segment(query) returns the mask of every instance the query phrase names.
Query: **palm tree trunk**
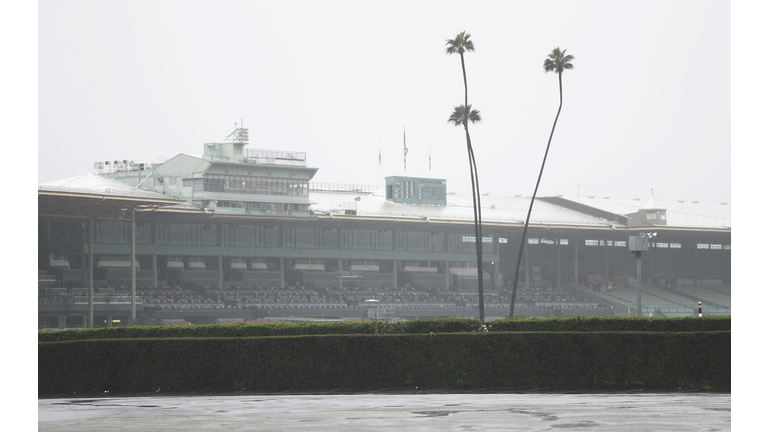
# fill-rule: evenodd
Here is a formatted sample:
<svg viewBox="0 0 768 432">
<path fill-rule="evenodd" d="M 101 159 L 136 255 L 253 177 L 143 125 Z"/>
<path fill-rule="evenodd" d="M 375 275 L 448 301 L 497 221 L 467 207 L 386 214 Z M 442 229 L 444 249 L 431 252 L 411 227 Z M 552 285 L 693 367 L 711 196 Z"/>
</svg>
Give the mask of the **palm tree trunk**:
<svg viewBox="0 0 768 432">
<path fill-rule="evenodd" d="M 465 131 L 469 158 L 473 197 L 473 206 L 475 221 L 475 232 L 476 254 L 478 273 L 479 317 L 482 326 L 484 323 L 484 300 L 482 270 L 482 241 L 481 214 L 480 197 L 479 180 L 476 168 L 475 160 L 467 125 L 465 125 Z"/>
<path fill-rule="evenodd" d="M 469 106 L 468 103 L 468 90 L 464 58 L 461 52 L 460 54 L 465 91 L 465 120 L 464 122 L 470 168 L 470 173 L 472 185 L 475 235 L 478 276 L 479 316 L 482 325 L 484 325 L 484 299 L 483 288 L 482 265 L 482 244 L 481 211 L 479 181 L 474 154 L 468 129 Z"/>
<path fill-rule="evenodd" d="M 536 184 L 535 188 L 529 207 L 523 232 L 516 265 L 515 270 L 515 276 L 513 284 L 512 296 L 510 309 L 509 318 L 513 318 L 519 273 L 523 251 L 526 240 L 526 236 L 533 205 L 543 172 L 551 142 L 562 107 L 562 73 L 558 73 L 560 97 L 560 104 L 552 128 L 538 178 Z"/>
</svg>

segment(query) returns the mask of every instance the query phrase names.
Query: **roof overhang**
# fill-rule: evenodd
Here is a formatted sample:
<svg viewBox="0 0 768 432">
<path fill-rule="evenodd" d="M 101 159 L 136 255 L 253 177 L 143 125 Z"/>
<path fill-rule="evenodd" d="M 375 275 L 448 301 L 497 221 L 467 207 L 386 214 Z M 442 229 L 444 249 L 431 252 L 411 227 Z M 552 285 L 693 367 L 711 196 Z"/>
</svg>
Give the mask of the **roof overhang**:
<svg viewBox="0 0 768 432">
<path fill-rule="evenodd" d="M 74 217 L 79 218 L 114 218 L 123 219 L 129 216 L 128 210 L 139 212 L 153 211 L 171 206 L 178 206 L 186 203 L 182 200 L 168 197 L 139 194 L 132 195 L 117 192 L 78 190 L 67 190 L 63 188 L 39 186 L 38 191 L 38 216 Z M 202 212 L 202 209 L 187 209 L 186 211 Z"/>
</svg>

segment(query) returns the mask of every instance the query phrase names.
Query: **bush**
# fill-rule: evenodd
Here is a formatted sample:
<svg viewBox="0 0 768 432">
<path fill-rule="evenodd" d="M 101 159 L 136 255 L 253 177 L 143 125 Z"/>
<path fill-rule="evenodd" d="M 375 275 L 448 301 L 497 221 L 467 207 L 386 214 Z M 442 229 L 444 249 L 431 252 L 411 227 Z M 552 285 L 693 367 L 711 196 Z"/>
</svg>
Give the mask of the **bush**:
<svg viewBox="0 0 768 432">
<path fill-rule="evenodd" d="M 610 389 L 633 388 L 676 389 L 706 388 L 730 391 L 730 331 L 702 332 L 479 332 L 471 333 L 318 335 L 306 336 L 88 339 L 38 343 L 38 394 L 43 395 L 82 393 L 156 393 L 199 391 L 257 391 L 329 389 L 433 388 L 564 389 Z"/>
<path fill-rule="evenodd" d="M 248 337 L 344 334 L 407 334 L 473 332 L 481 326 L 479 320 L 469 319 L 407 320 L 394 324 L 380 321 L 318 323 L 217 324 L 185 326 L 140 326 L 58 331 L 38 331 L 38 342 L 44 342 L 93 339 L 154 338 L 239 337 Z M 730 317 L 718 317 L 651 318 L 643 317 L 586 317 L 564 318 L 516 318 L 493 321 L 492 331 L 580 331 L 651 331 L 674 332 L 709 331 L 730 331 Z"/>
</svg>

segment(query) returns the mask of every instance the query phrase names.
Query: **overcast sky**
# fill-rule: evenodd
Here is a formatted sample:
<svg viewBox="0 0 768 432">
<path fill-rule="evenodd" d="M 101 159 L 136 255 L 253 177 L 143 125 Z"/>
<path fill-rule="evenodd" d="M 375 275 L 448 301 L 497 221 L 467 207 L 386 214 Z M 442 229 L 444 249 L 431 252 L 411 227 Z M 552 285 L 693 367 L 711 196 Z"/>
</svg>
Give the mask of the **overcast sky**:
<svg viewBox="0 0 768 432">
<path fill-rule="evenodd" d="M 250 132 L 249 148 L 306 151 L 309 165 L 320 169 L 313 182 L 381 185 L 385 176 L 401 175 L 447 179 L 449 192 L 471 193 L 464 131 L 446 122 L 454 107 L 464 102 L 460 56 L 445 54 L 445 41 L 463 31 L 470 33 L 476 51 L 465 54 L 470 104 L 480 111 L 483 121 L 470 127 L 483 194 L 528 196 L 532 194 L 558 104 L 558 76 L 543 71 L 543 59 L 557 46 L 574 56 L 574 69 L 563 73 L 563 106 L 538 195 L 590 196 L 646 199 L 653 188 L 659 200 L 731 202 L 731 3 L 723 0 L 657 1 L 445 1 L 402 2 L 316 1 L 39 1 L 38 136 L 38 183 L 94 172 L 93 161 L 124 159 L 152 162 L 181 153 L 202 154 L 202 143 L 222 141 L 241 120 Z M 403 159 L 403 131 L 409 149 L 406 170 Z"/>
</svg>

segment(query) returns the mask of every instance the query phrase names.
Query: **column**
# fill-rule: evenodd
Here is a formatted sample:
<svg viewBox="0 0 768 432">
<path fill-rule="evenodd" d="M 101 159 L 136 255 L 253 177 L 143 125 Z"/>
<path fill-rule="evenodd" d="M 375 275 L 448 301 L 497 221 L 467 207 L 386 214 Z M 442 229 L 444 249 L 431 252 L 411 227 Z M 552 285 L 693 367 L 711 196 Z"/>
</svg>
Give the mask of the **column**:
<svg viewBox="0 0 768 432">
<path fill-rule="evenodd" d="M 338 260 L 338 276 L 339 274 L 338 281 L 338 288 L 340 292 L 343 288 L 342 273 L 342 260 L 340 257 Z"/>
<path fill-rule="evenodd" d="M 218 257 L 218 265 L 219 271 L 218 286 L 219 290 L 223 290 L 223 262 L 222 257 L 220 254 Z"/>
<path fill-rule="evenodd" d="M 575 252 L 574 261 L 575 279 L 575 283 L 578 287 L 579 281 L 579 271 L 578 258 L 579 244 L 578 237 L 574 235 L 574 242 Z"/>
<path fill-rule="evenodd" d="M 445 277 L 445 288 L 447 292 L 450 288 L 450 261 L 446 260 L 444 265 Z"/>
<path fill-rule="evenodd" d="M 94 290 L 93 261 L 93 244 L 92 240 L 93 236 L 93 220 L 89 218 L 88 239 L 88 267 L 89 271 L 88 282 L 89 293 L 88 308 L 88 320 L 89 328 L 93 328 L 93 312 Z"/>
</svg>

